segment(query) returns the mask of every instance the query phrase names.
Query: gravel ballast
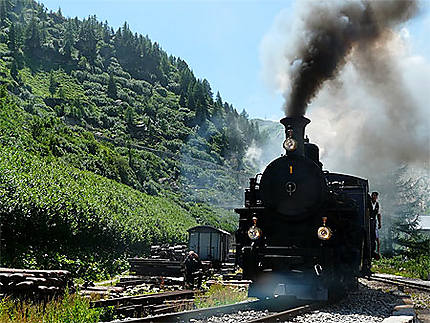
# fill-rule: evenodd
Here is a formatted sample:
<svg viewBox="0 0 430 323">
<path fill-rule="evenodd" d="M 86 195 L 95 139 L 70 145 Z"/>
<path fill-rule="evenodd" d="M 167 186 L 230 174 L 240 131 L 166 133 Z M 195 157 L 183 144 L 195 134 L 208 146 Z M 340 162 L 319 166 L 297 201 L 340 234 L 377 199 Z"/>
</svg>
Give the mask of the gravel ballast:
<svg viewBox="0 0 430 323">
<path fill-rule="evenodd" d="M 240 311 L 236 313 L 229 314 L 225 314 L 220 316 L 214 316 L 209 318 L 205 320 L 190 320 L 190 322 L 195 323 L 202 323 L 206 322 L 215 323 L 226 323 L 245 322 L 264 317 L 270 314 L 272 314 L 268 311 L 262 311 L 251 310 L 247 311 Z"/>
<path fill-rule="evenodd" d="M 289 322 L 311 323 L 343 322 L 361 322 L 365 323 L 372 322 L 381 322 L 386 318 L 391 316 L 393 308 L 399 301 L 398 296 L 393 295 L 390 291 L 377 288 L 369 281 L 360 279 L 358 290 L 350 292 L 346 298 L 338 303 L 324 307 L 323 309 L 296 317 Z"/>
<path fill-rule="evenodd" d="M 358 289 L 349 293 L 347 297 L 338 303 L 324 306 L 320 310 L 297 316 L 287 322 L 302 323 L 352 322 L 361 322 L 365 323 L 374 322 L 381 322 L 386 318 L 391 316 L 393 308 L 399 303 L 399 297 L 393 294 L 392 291 L 381 285 L 365 280 L 361 278 Z M 190 320 L 191 322 L 196 323 L 210 322 L 211 323 L 222 323 L 245 322 L 272 314 L 268 311 L 260 311 L 250 310 L 248 311 L 241 311 L 236 313 L 210 317 L 205 320 Z"/>
</svg>

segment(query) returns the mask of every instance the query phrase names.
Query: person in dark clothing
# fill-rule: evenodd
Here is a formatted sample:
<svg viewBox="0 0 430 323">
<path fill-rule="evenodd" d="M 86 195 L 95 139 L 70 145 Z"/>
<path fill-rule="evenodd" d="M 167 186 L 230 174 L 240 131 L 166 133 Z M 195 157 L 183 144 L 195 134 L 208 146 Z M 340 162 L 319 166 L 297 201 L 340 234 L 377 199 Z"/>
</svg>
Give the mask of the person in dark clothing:
<svg viewBox="0 0 430 323">
<path fill-rule="evenodd" d="M 193 251 L 190 251 L 184 262 L 185 266 L 185 281 L 188 286 L 194 287 L 195 278 L 197 278 L 197 288 L 200 288 L 202 279 L 202 271 L 201 273 L 202 264 L 199 258 L 198 254 Z"/>
<path fill-rule="evenodd" d="M 370 199 L 369 211 L 370 219 L 370 225 L 372 245 L 372 253 L 374 258 L 379 259 L 380 257 L 380 246 L 379 233 L 379 229 L 381 229 L 381 219 L 380 206 L 377 200 L 378 200 L 379 192 L 372 192 Z"/>
</svg>

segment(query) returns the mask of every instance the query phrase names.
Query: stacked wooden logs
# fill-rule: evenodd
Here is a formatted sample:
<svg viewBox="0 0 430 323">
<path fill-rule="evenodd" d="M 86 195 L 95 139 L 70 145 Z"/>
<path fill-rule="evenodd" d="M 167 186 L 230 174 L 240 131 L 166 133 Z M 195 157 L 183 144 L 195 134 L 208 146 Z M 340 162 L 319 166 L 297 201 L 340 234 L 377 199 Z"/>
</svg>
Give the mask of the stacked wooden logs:
<svg viewBox="0 0 430 323">
<path fill-rule="evenodd" d="M 170 246 L 166 244 L 162 245 L 157 245 L 151 246 L 151 258 L 154 259 L 166 259 L 176 261 L 184 261 L 187 254 L 187 246 L 185 245 L 178 245 Z"/>
<path fill-rule="evenodd" d="M 139 258 L 132 258 L 128 259 L 130 264 L 130 271 L 136 275 L 147 276 L 158 276 L 177 277 L 181 277 L 183 274 L 183 265 L 181 261 L 175 261 L 167 259 L 140 258 Z"/>
<path fill-rule="evenodd" d="M 0 268 L 0 289 L 2 294 L 7 295 L 19 296 L 24 295 L 31 297 L 48 297 L 63 294 L 65 289 L 68 288 L 73 289 L 73 283 L 70 272 L 61 270 L 33 270 L 6 268 Z"/>
<path fill-rule="evenodd" d="M 151 254 L 150 258 L 134 258 L 128 259 L 131 268 L 130 271 L 136 275 L 145 276 L 183 277 L 183 263 L 187 254 L 187 245 L 178 245 L 170 246 L 167 244 L 163 245 L 157 245 L 151 246 Z"/>
</svg>

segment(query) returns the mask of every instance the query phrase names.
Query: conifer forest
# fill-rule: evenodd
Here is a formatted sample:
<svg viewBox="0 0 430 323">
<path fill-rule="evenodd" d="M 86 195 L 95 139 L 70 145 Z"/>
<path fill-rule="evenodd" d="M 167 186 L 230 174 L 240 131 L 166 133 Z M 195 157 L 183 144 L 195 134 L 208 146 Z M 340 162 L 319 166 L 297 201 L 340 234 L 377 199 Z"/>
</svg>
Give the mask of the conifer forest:
<svg viewBox="0 0 430 323">
<path fill-rule="evenodd" d="M 0 191 L 1 239 L 1 265 L 9 267 L 68 269 L 79 277 L 102 278 L 121 271 L 128 256 L 145 255 L 153 243 L 173 243 L 185 241 L 187 228 L 199 224 L 207 224 L 233 231 L 236 225 L 232 207 L 242 204 L 242 188 L 254 168 L 246 160 L 245 155 L 249 145 L 262 143 L 264 138 L 256 123 L 250 121 L 245 111 L 239 112 L 218 93 L 214 93 L 207 79 L 198 79 L 184 60 L 168 54 L 148 37 L 133 32 L 126 23 L 116 30 L 92 16 L 82 20 L 64 17 L 61 11 L 53 12 L 33 0 L 0 0 Z"/>
</svg>

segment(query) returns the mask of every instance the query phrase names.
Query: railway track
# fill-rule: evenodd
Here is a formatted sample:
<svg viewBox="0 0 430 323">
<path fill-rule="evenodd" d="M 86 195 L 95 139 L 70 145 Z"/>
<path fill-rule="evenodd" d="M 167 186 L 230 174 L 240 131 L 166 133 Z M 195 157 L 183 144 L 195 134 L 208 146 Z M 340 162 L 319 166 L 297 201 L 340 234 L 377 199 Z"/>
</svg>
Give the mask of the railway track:
<svg viewBox="0 0 430 323">
<path fill-rule="evenodd" d="M 179 290 L 181 291 L 162 292 L 164 293 L 151 294 L 136 296 L 131 296 L 100 300 L 91 302 L 91 307 L 106 307 L 113 306 L 118 314 L 124 315 L 128 317 L 148 315 L 154 315 L 169 312 L 176 311 L 179 309 L 183 309 L 187 302 L 193 299 L 195 291 L 191 290 Z"/>
<path fill-rule="evenodd" d="M 249 323 L 264 322 L 274 322 L 287 319 L 308 312 L 312 311 L 322 306 L 325 303 L 311 303 L 304 301 L 300 301 L 292 297 L 279 297 L 275 299 L 248 301 L 235 304 L 215 307 L 192 310 L 182 312 L 170 313 L 148 317 L 132 319 L 112 321 L 111 323 L 120 323 L 125 322 L 129 323 L 158 322 L 192 322 L 205 321 L 214 316 L 231 315 L 235 313 L 240 316 L 249 311 L 253 313 L 253 318 L 248 320 L 242 320 L 240 321 Z M 261 314 L 259 318 L 255 318 L 256 311 Z"/>
<path fill-rule="evenodd" d="M 286 310 L 275 313 L 259 318 L 247 321 L 247 323 L 253 323 L 274 322 L 284 321 L 294 317 L 300 315 L 313 311 L 319 308 L 324 304 L 321 303 L 318 303 L 314 304 L 309 304 Z"/>
<path fill-rule="evenodd" d="M 369 289 L 366 284 L 361 286 L 357 291 L 353 291 L 346 299 L 334 304 L 321 303 L 300 301 L 293 297 L 281 296 L 275 299 L 248 301 L 235 304 L 215 307 L 178 312 L 181 308 L 173 306 L 176 302 L 190 302 L 188 308 L 193 307 L 192 294 L 187 294 L 193 291 L 183 291 L 140 296 L 127 298 L 128 305 L 123 303 L 123 300 L 108 300 L 103 303 L 108 306 L 118 306 L 124 309 L 130 308 L 136 305 L 151 307 L 152 311 L 143 311 L 143 315 L 152 315 L 141 318 L 129 318 L 125 320 L 112 321 L 111 323 L 164 322 L 190 322 L 199 323 L 210 322 L 214 323 L 227 321 L 232 322 L 252 323 L 263 322 L 278 322 L 287 321 L 304 314 L 311 315 L 311 319 L 325 317 L 328 321 L 341 318 L 353 322 L 371 321 L 377 317 L 387 317 L 391 315 L 393 308 L 388 305 L 395 303 L 396 297 L 377 289 Z M 430 282 L 419 281 L 388 275 L 380 275 L 376 274 L 368 278 L 368 282 L 374 281 L 399 287 L 418 290 L 430 293 Z M 130 317 L 136 315 L 126 315 Z"/>
<path fill-rule="evenodd" d="M 392 285 L 399 286 L 403 288 L 406 288 L 418 290 L 425 292 L 430 293 L 430 281 L 421 281 L 415 280 L 408 278 L 400 277 L 392 275 L 374 274 L 372 276 L 367 279 L 380 282 Z"/>
</svg>

